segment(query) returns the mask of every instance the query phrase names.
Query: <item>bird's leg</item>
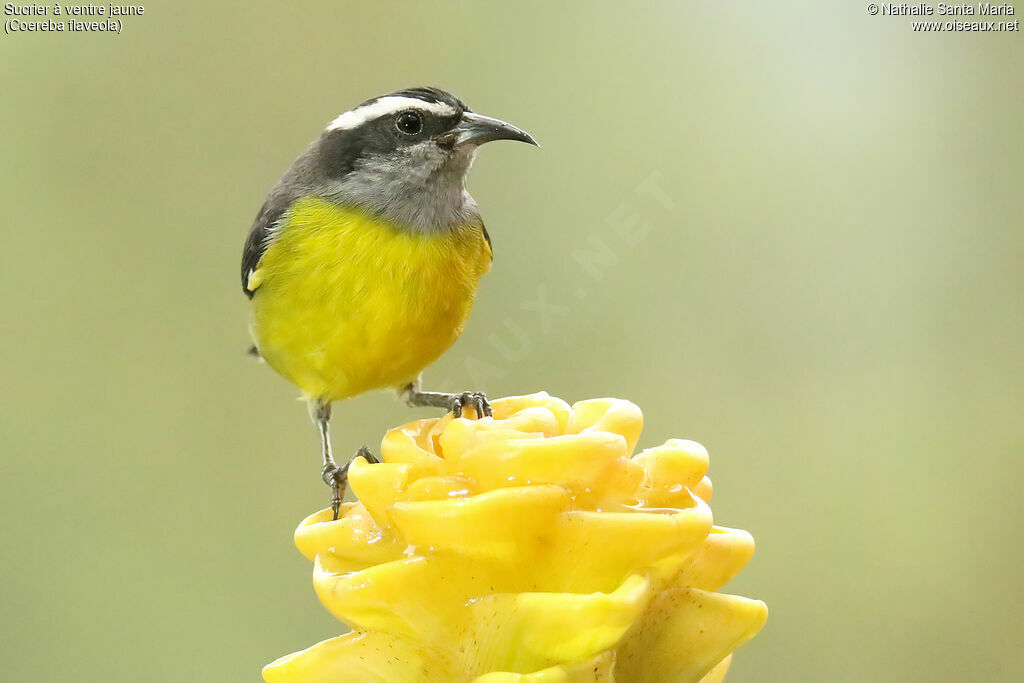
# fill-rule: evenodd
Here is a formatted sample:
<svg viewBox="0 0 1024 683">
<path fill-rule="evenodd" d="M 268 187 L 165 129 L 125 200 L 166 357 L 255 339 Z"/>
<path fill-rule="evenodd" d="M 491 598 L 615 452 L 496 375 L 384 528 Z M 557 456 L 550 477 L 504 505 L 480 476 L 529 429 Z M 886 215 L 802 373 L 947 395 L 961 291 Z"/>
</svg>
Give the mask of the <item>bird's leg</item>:
<svg viewBox="0 0 1024 683">
<path fill-rule="evenodd" d="M 310 401 L 310 410 L 311 416 L 318 429 L 321 441 L 323 460 L 322 478 L 325 483 L 332 488 L 332 495 L 331 504 L 334 520 L 338 518 L 340 507 L 347 485 L 347 466 L 345 469 L 339 468 L 333 457 L 329 429 L 329 424 L 331 413 L 331 403 L 319 400 Z"/>
<path fill-rule="evenodd" d="M 347 475 L 351 459 L 342 467 L 338 466 L 333 457 L 329 431 L 329 424 L 331 413 L 331 406 L 329 402 L 314 399 L 310 404 L 310 411 L 312 419 L 317 426 L 320 434 L 323 457 L 322 477 L 324 482 L 332 488 L 331 506 L 334 520 L 338 519 L 341 505 L 347 486 Z M 371 453 L 367 447 L 363 445 L 353 457 L 362 456 L 372 463 L 378 462 L 377 458 Z"/>
<path fill-rule="evenodd" d="M 420 390 L 420 381 L 416 380 L 403 388 L 401 392 L 407 404 L 412 407 L 432 407 L 445 408 L 451 411 L 454 417 L 461 417 L 464 407 L 472 407 L 476 412 L 477 418 L 485 416 L 492 417 L 492 410 L 486 395 L 480 392 L 466 392 L 458 393 L 428 392 Z"/>
</svg>

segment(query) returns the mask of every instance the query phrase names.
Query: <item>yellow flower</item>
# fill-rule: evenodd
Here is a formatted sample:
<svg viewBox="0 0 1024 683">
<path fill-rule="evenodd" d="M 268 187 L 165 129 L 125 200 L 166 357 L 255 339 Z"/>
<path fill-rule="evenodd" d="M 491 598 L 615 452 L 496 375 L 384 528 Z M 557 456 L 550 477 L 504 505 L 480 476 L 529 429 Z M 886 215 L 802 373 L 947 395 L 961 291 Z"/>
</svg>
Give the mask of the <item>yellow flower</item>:
<svg viewBox="0 0 1024 683">
<path fill-rule="evenodd" d="M 572 405 L 542 393 L 493 401 L 494 419 L 424 419 L 390 431 L 383 440 L 380 465 L 356 459 L 349 470 L 350 485 L 359 502 L 345 505 L 337 522 L 326 509 L 304 520 L 295 533 L 299 550 L 314 562 L 314 586 L 323 605 L 352 631 L 271 663 L 262 672 L 267 683 L 409 682 L 562 683 L 607 681 L 650 683 L 722 680 L 732 652 L 760 631 L 768 612 L 763 602 L 715 592 L 744 566 L 754 551 L 749 533 L 712 525 L 707 451 L 695 442 L 674 440 L 631 457 L 642 428 L 642 413 L 633 403 L 614 399 L 589 400 Z"/>
</svg>

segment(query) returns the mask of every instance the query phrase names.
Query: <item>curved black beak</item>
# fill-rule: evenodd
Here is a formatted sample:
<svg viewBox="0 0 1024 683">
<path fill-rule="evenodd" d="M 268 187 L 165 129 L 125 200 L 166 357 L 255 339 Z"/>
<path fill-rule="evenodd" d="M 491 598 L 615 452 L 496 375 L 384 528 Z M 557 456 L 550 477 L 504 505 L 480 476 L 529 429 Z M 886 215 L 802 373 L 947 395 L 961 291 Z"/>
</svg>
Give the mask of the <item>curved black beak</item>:
<svg viewBox="0 0 1024 683">
<path fill-rule="evenodd" d="M 465 112 L 454 130 L 457 134 L 456 144 L 481 145 L 488 142 L 498 140 L 513 140 L 539 146 L 532 136 L 526 132 L 512 125 L 497 119 L 470 112 Z"/>
</svg>

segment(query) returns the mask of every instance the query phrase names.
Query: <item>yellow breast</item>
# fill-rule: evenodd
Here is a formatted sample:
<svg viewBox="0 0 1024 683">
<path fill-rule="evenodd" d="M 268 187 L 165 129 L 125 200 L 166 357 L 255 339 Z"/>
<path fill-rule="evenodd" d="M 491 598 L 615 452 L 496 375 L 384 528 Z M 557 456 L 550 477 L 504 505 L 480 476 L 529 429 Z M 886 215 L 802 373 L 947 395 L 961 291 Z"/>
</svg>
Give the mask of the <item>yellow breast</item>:
<svg viewBox="0 0 1024 683">
<path fill-rule="evenodd" d="M 259 286 L 253 298 L 252 331 L 258 350 L 271 367 L 298 386 L 306 396 L 334 401 L 377 388 L 398 386 L 411 381 L 456 340 L 471 310 L 479 277 L 490 268 L 491 252 L 480 225 L 468 225 L 434 235 L 403 230 L 351 209 L 343 208 L 321 199 L 306 198 L 295 203 L 250 279 L 250 287 Z"/>
</svg>

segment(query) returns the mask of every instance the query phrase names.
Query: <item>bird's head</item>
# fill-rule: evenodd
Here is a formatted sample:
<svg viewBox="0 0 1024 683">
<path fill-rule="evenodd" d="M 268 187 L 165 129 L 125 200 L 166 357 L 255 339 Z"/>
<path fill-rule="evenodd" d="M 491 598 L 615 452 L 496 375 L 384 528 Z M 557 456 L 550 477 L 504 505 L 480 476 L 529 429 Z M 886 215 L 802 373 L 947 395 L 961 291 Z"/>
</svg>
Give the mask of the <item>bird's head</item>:
<svg viewBox="0 0 1024 683">
<path fill-rule="evenodd" d="M 528 133 L 503 121 L 474 113 L 457 97 L 440 89 L 420 87 L 404 90 L 369 100 L 333 119 L 315 144 L 316 174 L 323 186 L 320 190 L 335 201 L 364 208 L 409 228 L 422 231 L 438 230 L 477 219 L 475 203 L 465 190 L 465 178 L 480 145 L 497 140 L 513 140 L 538 145 Z"/>
</svg>

